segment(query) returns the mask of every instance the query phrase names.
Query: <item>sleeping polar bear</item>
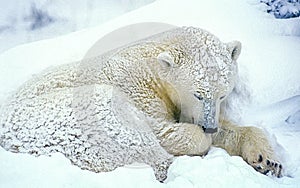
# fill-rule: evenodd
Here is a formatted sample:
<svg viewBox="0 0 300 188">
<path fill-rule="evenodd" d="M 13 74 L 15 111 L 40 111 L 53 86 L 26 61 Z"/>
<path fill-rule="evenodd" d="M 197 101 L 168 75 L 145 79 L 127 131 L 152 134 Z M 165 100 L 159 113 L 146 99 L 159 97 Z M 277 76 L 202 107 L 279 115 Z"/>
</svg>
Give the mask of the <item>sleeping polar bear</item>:
<svg viewBox="0 0 300 188">
<path fill-rule="evenodd" d="M 216 146 L 224 149 L 231 155 L 239 155 L 249 164 L 258 171 L 265 174 L 270 173 L 276 176 L 281 176 L 282 167 L 267 138 L 261 130 L 255 127 L 239 127 L 230 122 L 224 117 L 219 117 L 220 111 L 220 103 L 225 100 L 234 88 L 237 77 L 237 65 L 236 61 L 241 51 L 241 44 L 236 41 L 229 43 L 223 43 L 215 36 L 199 28 L 185 27 L 169 30 L 120 48 L 115 49 L 96 57 L 46 70 L 21 86 L 2 108 L 0 120 L 0 145 L 9 151 L 30 153 L 36 155 L 44 154 L 48 155 L 54 152 L 61 152 L 75 164 L 82 168 L 97 172 L 109 171 L 121 166 L 135 162 L 142 162 L 152 166 L 158 180 L 163 181 L 166 177 L 168 168 L 175 156 L 182 155 L 205 155 L 211 146 Z"/>
</svg>

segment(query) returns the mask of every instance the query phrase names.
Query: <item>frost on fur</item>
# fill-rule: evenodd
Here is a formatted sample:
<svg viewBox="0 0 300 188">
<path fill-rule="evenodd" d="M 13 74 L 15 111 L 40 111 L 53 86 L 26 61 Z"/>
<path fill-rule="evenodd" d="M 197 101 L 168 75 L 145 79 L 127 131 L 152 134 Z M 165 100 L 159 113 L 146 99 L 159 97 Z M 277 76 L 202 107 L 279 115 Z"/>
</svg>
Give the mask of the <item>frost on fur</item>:
<svg viewBox="0 0 300 188">
<path fill-rule="evenodd" d="M 237 128 L 229 123 L 222 125 L 219 119 L 221 104 L 233 90 L 237 80 L 237 59 L 241 50 L 241 44 L 236 41 L 229 43 L 223 43 L 216 37 L 204 30 L 191 27 L 173 29 L 111 51 L 97 57 L 46 70 L 19 88 L 3 107 L 0 120 L 0 145 L 9 151 L 30 153 L 36 155 L 50 155 L 54 152 L 61 152 L 76 165 L 82 168 L 97 172 L 109 171 L 121 166 L 135 162 L 141 162 L 151 165 L 154 169 L 157 179 L 163 181 L 166 177 L 168 168 L 175 155 L 205 155 L 213 143 L 229 151 L 234 147 L 241 149 L 233 154 L 241 155 L 249 164 L 259 156 L 266 156 L 265 160 L 273 161 L 273 154 L 272 149 L 264 138 L 263 134 L 255 135 L 256 129 L 249 128 L 249 134 L 244 128 Z M 250 140 L 257 147 L 247 151 L 243 146 L 247 146 L 244 140 Z M 273 167 L 267 167 L 263 170 L 268 170 L 277 175 L 281 172 Z M 257 136 L 266 142 L 262 145 L 256 142 Z M 232 130 L 236 135 L 232 136 Z"/>
</svg>

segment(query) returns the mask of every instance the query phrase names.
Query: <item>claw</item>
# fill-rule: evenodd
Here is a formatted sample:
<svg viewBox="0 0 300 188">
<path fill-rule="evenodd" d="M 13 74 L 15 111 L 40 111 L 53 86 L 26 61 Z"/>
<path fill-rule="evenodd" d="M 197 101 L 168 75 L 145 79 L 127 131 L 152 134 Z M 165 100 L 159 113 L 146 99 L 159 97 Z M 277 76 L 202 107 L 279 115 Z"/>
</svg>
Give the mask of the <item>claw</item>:
<svg viewBox="0 0 300 188">
<path fill-rule="evenodd" d="M 279 178 L 282 177 L 282 166 L 279 162 L 268 159 L 265 159 L 264 161 L 264 157 L 260 154 L 258 157 L 257 162 L 253 161 L 252 167 L 253 166 L 255 170 L 265 175 L 271 175 Z"/>
<path fill-rule="evenodd" d="M 267 175 L 270 171 L 271 170 L 267 170 L 262 173 L 265 175 Z"/>
</svg>

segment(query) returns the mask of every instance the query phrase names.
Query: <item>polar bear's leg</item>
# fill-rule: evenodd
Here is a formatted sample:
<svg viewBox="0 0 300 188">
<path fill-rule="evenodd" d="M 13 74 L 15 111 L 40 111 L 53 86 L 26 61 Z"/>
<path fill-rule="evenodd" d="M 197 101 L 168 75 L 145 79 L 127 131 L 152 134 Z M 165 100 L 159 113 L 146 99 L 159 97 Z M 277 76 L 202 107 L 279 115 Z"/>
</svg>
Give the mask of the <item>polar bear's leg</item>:
<svg viewBox="0 0 300 188">
<path fill-rule="evenodd" d="M 203 155 L 207 153 L 212 143 L 212 139 L 210 134 L 205 134 L 202 129 L 202 128 L 198 126 L 193 124 L 183 123 L 176 123 L 164 122 L 160 125 L 161 129 L 155 132 L 157 137 L 160 141 L 161 146 L 169 153 L 175 155 Z"/>
<path fill-rule="evenodd" d="M 268 140 L 266 136 L 260 128 L 254 127 L 242 127 L 236 126 L 231 123 L 227 121 L 223 121 L 218 131 L 218 132 L 213 135 L 213 145 L 224 149 L 231 155 L 239 155 L 249 164 L 256 170 L 264 174 L 270 173 L 276 176 L 281 176 L 282 165 L 278 161 L 278 159 Z"/>
</svg>

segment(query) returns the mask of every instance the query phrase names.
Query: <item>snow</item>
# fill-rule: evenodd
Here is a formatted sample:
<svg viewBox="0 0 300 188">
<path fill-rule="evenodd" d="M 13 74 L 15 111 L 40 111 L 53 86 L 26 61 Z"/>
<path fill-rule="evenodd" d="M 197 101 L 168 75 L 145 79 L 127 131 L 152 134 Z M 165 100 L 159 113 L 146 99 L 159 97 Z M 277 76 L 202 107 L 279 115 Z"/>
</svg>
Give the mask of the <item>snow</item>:
<svg viewBox="0 0 300 188">
<path fill-rule="evenodd" d="M 200 2 L 196 0 L 179 1 L 169 0 L 158 0 L 153 3 L 141 8 L 123 15 L 96 27 L 83 30 L 59 37 L 18 46 L 0 54 L 0 104 L 19 86 L 35 74 L 48 67 L 82 59 L 97 40 L 114 30 L 127 25 L 142 22 L 163 22 L 179 26 L 193 26 L 203 28 L 213 33 L 223 41 L 238 40 L 242 42 L 242 52 L 239 60 L 241 77 L 247 85 L 244 92 L 249 91 L 247 98 L 238 98 L 231 101 L 233 109 L 240 113 L 229 113 L 235 121 L 243 124 L 259 126 L 267 130 L 271 137 L 278 142 L 277 148 L 283 150 L 278 153 L 282 156 L 285 173 L 283 178 L 275 178 L 261 175 L 244 162 L 240 157 L 231 157 L 222 149 L 214 148 L 204 157 L 190 157 L 186 156 L 178 157 L 169 169 L 168 179 L 163 184 L 156 181 L 152 169 L 144 165 L 136 165 L 119 168 L 114 171 L 106 173 L 95 173 L 83 170 L 73 165 L 62 154 L 55 154 L 50 157 L 46 156 L 35 157 L 27 154 L 17 154 L 8 152 L 0 147 L 0 187 L 184 187 L 284 187 L 296 187 L 300 185 L 300 153 L 298 146 L 300 135 L 300 122 L 299 118 L 300 102 L 300 63 L 300 17 L 286 20 L 276 20 L 273 16 L 261 11 L 262 7 L 256 0 L 241 1 L 237 0 L 229 1 L 225 0 Z"/>
<path fill-rule="evenodd" d="M 297 183 L 296 179 L 285 177 L 278 179 L 274 179 L 258 173 L 251 167 L 244 162 L 240 157 L 231 157 L 223 149 L 212 148 L 208 155 L 204 158 L 198 157 L 192 157 L 184 156 L 177 158 L 169 169 L 168 178 L 165 183 L 161 183 L 156 180 L 152 170 L 149 166 L 141 164 L 136 164 L 119 168 L 113 171 L 104 173 L 95 173 L 88 171 L 79 169 L 78 167 L 71 165 L 70 161 L 65 158 L 62 154 L 55 154 L 50 157 L 46 156 L 34 157 L 27 154 L 14 154 L 0 149 L 1 154 L 0 159 L 1 169 L 6 169 L 0 171 L 1 183 L 1 187 L 86 187 L 102 187 L 104 188 L 115 187 L 199 187 L 265 187 L 269 186 L 276 187 L 295 187 Z"/>
<path fill-rule="evenodd" d="M 298 0 L 261 0 L 259 1 L 266 4 L 266 10 L 267 12 L 272 14 L 277 18 L 284 18 L 299 17 L 300 15 L 300 1 Z"/>
<path fill-rule="evenodd" d="M 79 1 L 75 3 L 71 0 L 60 1 L 36 0 L 15 0 L 13 1 L 0 1 L 0 52 L 2 52 L 17 45 L 47 38 L 52 38 L 64 34 L 76 31 L 81 29 L 98 25 L 120 15 L 154 1 L 155 0 L 113 0 L 109 1 L 105 0 L 98 1 L 94 0 L 89 0 Z"/>
</svg>

